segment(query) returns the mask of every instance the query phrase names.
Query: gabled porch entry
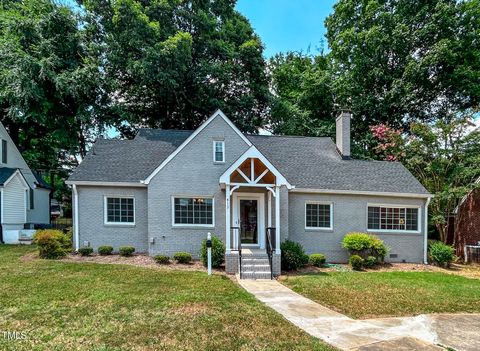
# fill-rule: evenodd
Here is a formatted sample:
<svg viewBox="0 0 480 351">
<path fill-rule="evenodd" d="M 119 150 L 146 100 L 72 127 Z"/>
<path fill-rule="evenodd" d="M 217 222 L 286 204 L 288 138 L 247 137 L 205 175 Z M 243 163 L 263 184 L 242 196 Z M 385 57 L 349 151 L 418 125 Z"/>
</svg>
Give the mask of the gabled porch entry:
<svg viewBox="0 0 480 351">
<path fill-rule="evenodd" d="M 225 235 L 227 262 L 227 271 L 241 273 L 241 252 L 242 248 L 259 249 L 266 253 L 269 257 L 271 270 L 272 268 L 272 255 L 278 256 L 279 262 L 280 248 L 280 186 L 286 186 L 290 190 L 291 186 L 282 175 L 253 145 L 220 177 L 220 185 L 225 188 L 225 205 L 226 231 Z M 237 264 L 234 263 L 235 259 L 231 254 L 240 256 Z M 278 263 L 278 272 L 280 268 Z"/>
<path fill-rule="evenodd" d="M 240 242 L 243 247 L 247 247 L 265 249 L 265 234 L 266 228 L 265 217 L 265 195 L 263 192 L 259 193 L 234 192 L 232 198 L 232 228 L 238 228 Z M 271 227 L 271 221 L 269 221 L 269 227 Z"/>
</svg>

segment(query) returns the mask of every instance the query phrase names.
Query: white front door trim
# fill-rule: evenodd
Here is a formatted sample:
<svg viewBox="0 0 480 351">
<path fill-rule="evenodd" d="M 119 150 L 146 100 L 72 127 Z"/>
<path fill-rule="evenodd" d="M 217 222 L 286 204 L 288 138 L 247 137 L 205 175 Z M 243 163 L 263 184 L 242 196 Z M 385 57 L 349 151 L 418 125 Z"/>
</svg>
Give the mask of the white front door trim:
<svg viewBox="0 0 480 351">
<path fill-rule="evenodd" d="M 257 200 L 258 202 L 257 212 L 258 224 L 257 231 L 258 229 L 258 244 L 242 244 L 242 246 L 260 246 L 260 249 L 265 249 L 265 193 L 257 193 L 233 192 L 232 213 L 233 217 L 232 226 L 235 227 L 240 227 L 240 200 Z M 239 231 L 239 237 L 240 235 L 240 229 Z"/>
</svg>

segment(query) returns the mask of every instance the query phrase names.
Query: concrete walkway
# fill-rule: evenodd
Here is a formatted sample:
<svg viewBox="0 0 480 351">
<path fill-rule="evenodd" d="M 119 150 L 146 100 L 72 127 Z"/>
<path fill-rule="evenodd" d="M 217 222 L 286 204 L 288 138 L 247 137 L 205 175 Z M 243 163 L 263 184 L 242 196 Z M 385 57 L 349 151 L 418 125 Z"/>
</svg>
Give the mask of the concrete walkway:
<svg viewBox="0 0 480 351">
<path fill-rule="evenodd" d="M 288 320 L 308 333 L 334 346 L 344 350 L 378 351 L 383 350 L 446 350 L 436 345 L 442 345 L 456 350 L 471 351 L 480 350 L 480 314 L 455 314 L 421 315 L 413 317 L 384 318 L 378 319 L 356 320 L 334 311 L 298 294 L 276 281 L 268 280 L 238 280 L 241 286 L 265 304 L 281 314 Z"/>
</svg>

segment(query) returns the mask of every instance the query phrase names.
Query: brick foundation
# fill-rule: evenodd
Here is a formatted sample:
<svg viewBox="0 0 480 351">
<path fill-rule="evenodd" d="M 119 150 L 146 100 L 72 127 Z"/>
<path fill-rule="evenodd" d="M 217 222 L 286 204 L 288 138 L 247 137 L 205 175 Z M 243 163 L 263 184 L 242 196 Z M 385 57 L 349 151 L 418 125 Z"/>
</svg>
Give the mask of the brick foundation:
<svg viewBox="0 0 480 351">
<path fill-rule="evenodd" d="M 238 268 L 239 262 L 239 257 L 238 253 L 234 253 L 226 254 L 225 257 L 225 270 L 227 274 L 234 274 L 238 273 L 239 267 Z"/>
</svg>

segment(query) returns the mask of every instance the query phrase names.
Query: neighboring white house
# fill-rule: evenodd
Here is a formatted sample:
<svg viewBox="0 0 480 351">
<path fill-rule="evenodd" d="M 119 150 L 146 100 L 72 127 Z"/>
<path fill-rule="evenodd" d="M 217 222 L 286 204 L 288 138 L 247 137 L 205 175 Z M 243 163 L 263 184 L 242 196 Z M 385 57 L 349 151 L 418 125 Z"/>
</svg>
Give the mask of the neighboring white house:
<svg viewBox="0 0 480 351">
<path fill-rule="evenodd" d="M 33 172 L 28 166 L 18 149 L 10 137 L 4 126 L 0 123 L 0 217 L 1 221 L 0 232 L 0 243 L 18 243 L 24 240 L 28 241 L 33 232 L 33 227 L 37 224 L 50 224 L 50 188 L 37 173 Z"/>
</svg>

